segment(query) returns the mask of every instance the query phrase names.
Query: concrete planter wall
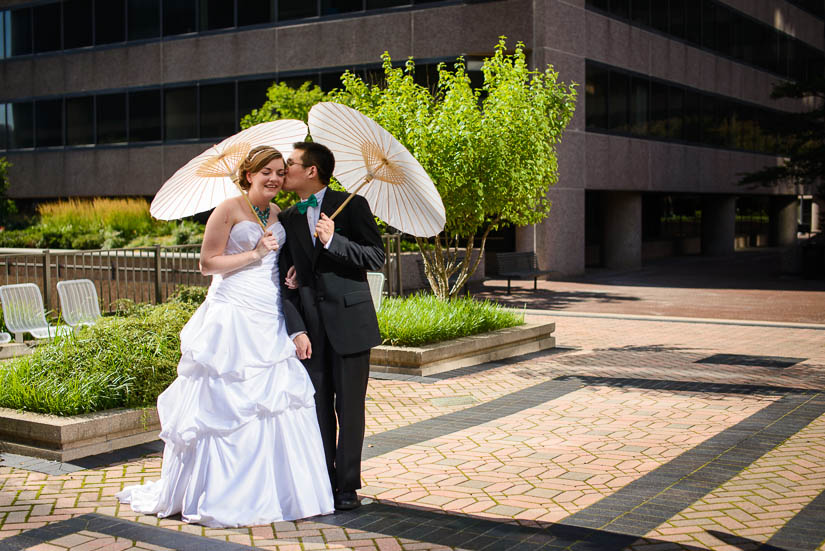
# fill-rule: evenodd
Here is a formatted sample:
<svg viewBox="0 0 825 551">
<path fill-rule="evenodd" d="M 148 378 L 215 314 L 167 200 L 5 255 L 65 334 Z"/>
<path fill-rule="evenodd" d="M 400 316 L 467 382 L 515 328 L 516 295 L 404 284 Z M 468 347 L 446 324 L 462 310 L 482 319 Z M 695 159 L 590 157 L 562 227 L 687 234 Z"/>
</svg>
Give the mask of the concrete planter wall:
<svg viewBox="0 0 825 551">
<path fill-rule="evenodd" d="M 554 322 L 545 324 L 529 324 L 419 347 L 378 346 L 372 350 L 370 358 L 370 371 L 406 374 L 424 376 L 510 357 L 539 351 L 555 347 L 555 339 L 552 335 L 555 328 Z"/>
<path fill-rule="evenodd" d="M 161 429 L 156 407 L 142 409 L 119 409 L 68 417 L 25 412 L 0 407 L 0 451 L 35 457 L 62 462 L 67 462 L 80 458 L 103 453 L 156 440 Z"/>
</svg>

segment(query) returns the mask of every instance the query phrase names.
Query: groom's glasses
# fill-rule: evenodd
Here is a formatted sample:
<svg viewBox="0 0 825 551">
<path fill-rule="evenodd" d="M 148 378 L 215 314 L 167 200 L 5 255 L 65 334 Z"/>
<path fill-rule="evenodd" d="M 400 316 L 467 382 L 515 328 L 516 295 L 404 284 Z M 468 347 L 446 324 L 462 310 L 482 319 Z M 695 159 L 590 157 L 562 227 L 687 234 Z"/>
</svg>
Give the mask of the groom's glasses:
<svg viewBox="0 0 825 551">
<path fill-rule="evenodd" d="M 312 165 L 308 165 L 301 163 L 296 162 L 291 159 L 287 159 L 286 162 L 286 166 L 289 167 L 290 167 L 294 165 L 298 165 L 306 167 Z"/>
</svg>

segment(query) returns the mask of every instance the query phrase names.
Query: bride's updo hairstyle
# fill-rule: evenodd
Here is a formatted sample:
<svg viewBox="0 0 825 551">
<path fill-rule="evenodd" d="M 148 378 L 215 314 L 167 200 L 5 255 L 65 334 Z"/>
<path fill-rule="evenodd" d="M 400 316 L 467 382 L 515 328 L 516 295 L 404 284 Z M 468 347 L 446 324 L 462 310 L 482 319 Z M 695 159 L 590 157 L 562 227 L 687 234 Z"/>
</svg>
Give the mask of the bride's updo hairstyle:
<svg viewBox="0 0 825 551">
<path fill-rule="evenodd" d="M 237 184 L 245 191 L 248 191 L 251 185 L 247 178 L 247 174 L 254 174 L 260 171 L 273 160 L 278 159 L 282 159 L 283 155 L 276 149 L 270 146 L 258 146 L 250 150 L 247 156 L 240 164 L 237 170 L 236 179 Z"/>
</svg>

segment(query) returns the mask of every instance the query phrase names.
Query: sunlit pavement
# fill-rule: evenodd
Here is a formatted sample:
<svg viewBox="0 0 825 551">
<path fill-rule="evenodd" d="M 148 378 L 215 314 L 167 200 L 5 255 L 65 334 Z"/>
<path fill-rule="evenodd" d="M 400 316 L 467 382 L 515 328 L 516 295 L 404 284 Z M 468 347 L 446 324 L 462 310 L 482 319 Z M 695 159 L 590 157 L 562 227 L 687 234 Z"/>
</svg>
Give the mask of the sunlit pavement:
<svg viewBox="0 0 825 551">
<path fill-rule="evenodd" d="M 825 326 L 805 321 L 690 319 L 675 307 L 664 316 L 530 308 L 528 303 L 527 320 L 556 322 L 557 349 L 428 377 L 390 377 L 378 374 L 369 382 L 361 509 L 312 519 L 241 529 L 219 530 L 138 515 L 112 497 L 124 486 L 159 477 L 159 446 L 147 446 L 69 466 L 7 455 L 0 465 L 0 550 L 187 549 L 426 549 L 722 550 L 825 549 Z M 499 296 L 506 288 L 493 283 L 486 291 Z M 528 296 L 532 283 L 524 283 L 519 293 Z"/>
</svg>

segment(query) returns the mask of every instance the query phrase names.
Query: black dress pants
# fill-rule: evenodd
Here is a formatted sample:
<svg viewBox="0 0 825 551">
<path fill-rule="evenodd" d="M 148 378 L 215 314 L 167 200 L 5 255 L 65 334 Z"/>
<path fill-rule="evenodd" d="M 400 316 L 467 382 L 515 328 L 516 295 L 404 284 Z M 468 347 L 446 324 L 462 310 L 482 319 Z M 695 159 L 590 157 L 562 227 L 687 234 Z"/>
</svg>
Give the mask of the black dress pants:
<svg viewBox="0 0 825 551">
<path fill-rule="evenodd" d="M 365 428 L 365 402 L 369 373 L 369 349 L 361 353 L 343 356 L 334 351 L 323 329 L 310 336 L 313 356 L 304 363 L 315 389 L 316 410 L 322 437 L 327 467 L 333 492 L 352 491 L 361 488 L 361 457 Z"/>
</svg>

